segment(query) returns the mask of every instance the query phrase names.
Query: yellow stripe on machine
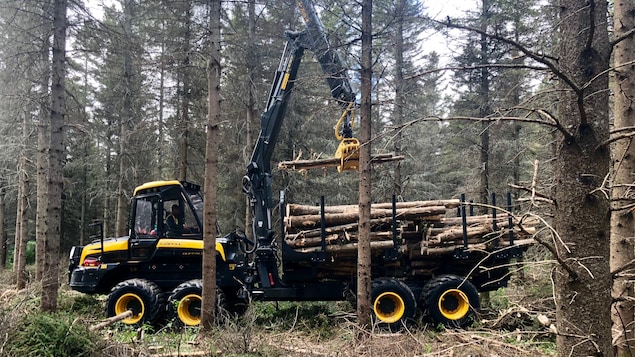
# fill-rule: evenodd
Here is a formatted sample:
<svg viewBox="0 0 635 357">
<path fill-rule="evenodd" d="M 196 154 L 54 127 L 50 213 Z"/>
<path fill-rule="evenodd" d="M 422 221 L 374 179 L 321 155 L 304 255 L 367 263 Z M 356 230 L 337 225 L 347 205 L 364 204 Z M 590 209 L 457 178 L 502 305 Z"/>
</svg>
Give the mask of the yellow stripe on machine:
<svg viewBox="0 0 635 357">
<path fill-rule="evenodd" d="M 203 240 L 177 239 L 161 239 L 157 244 L 157 248 L 171 248 L 190 249 L 194 249 L 203 250 Z M 226 262 L 226 258 L 224 248 L 221 243 L 216 242 L 215 248 L 221 256 L 222 260 Z"/>
<path fill-rule="evenodd" d="M 176 180 L 172 180 L 170 181 L 154 181 L 145 183 L 135 188 L 133 195 L 138 195 L 136 194 L 140 191 L 149 189 L 154 188 L 166 186 L 176 185 L 180 185 L 180 182 Z"/>
<path fill-rule="evenodd" d="M 282 90 L 286 90 L 286 89 L 290 75 L 288 72 L 286 73 L 285 73 L 281 87 Z"/>
<path fill-rule="evenodd" d="M 120 239 L 110 240 L 104 242 L 104 252 L 123 251 L 128 249 L 128 238 L 122 238 Z M 81 264 L 83 264 L 84 260 L 87 256 L 93 255 L 97 255 L 101 254 L 101 242 L 93 243 L 87 245 L 83 250 L 80 259 Z"/>
<path fill-rule="evenodd" d="M 290 72 L 293 61 L 293 57 L 292 55 L 288 61 L 287 68 L 285 69 L 285 73 L 283 77 L 283 80 L 281 84 L 281 88 L 282 90 L 286 90 L 290 76 Z"/>
<path fill-rule="evenodd" d="M 203 250 L 203 240 L 175 239 L 161 239 L 157 244 L 156 248 L 174 248 Z M 104 253 L 119 251 L 126 251 L 128 248 L 128 237 L 106 241 L 104 243 Z M 87 256 L 94 255 L 101 255 L 101 242 L 93 243 L 88 245 L 83 249 L 80 260 L 80 264 L 82 264 Z M 215 248 L 220 255 L 223 261 L 226 261 L 226 257 L 223 245 L 217 242 Z"/>
</svg>

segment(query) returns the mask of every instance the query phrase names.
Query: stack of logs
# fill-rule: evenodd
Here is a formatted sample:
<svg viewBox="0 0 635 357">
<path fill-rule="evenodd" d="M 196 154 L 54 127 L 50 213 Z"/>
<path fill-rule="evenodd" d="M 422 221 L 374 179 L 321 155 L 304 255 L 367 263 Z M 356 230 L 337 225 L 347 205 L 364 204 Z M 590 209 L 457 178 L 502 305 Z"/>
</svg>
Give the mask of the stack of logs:
<svg viewBox="0 0 635 357">
<path fill-rule="evenodd" d="M 396 232 L 401 254 L 407 254 L 411 260 L 423 259 L 427 257 L 451 254 L 458 248 L 464 247 L 464 233 L 462 216 L 457 217 L 457 209 L 462 203 L 458 200 L 438 200 L 434 201 L 396 202 Z M 297 252 L 307 253 L 322 251 L 321 211 L 319 206 L 287 204 L 285 222 L 285 242 Z M 324 236 L 325 251 L 340 256 L 355 256 L 357 251 L 358 221 L 358 206 L 354 205 L 324 206 L 325 238 Z M 491 214 L 466 217 L 466 227 L 468 250 L 473 251 L 480 250 L 491 251 L 509 246 L 509 214 L 500 211 L 496 219 Z M 371 206 L 371 250 L 376 253 L 394 247 L 392 219 L 393 212 L 392 203 L 376 203 Z M 523 222 L 522 230 L 517 225 L 518 219 L 512 216 L 514 239 L 514 245 L 525 246 L 532 244 L 533 240 L 530 236 L 536 229 Z"/>
</svg>

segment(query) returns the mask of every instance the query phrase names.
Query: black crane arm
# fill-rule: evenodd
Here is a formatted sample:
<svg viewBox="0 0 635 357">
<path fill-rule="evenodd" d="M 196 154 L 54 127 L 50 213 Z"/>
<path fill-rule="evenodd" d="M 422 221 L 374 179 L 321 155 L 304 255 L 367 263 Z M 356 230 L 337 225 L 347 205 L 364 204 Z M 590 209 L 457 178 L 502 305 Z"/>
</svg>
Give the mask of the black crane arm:
<svg viewBox="0 0 635 357">
<path fill-rule="evenodd" d="M 294 85 L 300 63 L 304 53 L 304 47 L 299 44 L 301 33 L 294 33 L 286 32 L 287 41 L 277 70 L 275 74 L 266 108 L 261 117 L 261 129 L 249 164 L 247 168 L 247 173 L 243 178 L 243 191 L 248 195 L 253 213 L 254 236 L 257 245 L 269 244 L 273 236 L 271 217 L 271 210 L 273 206 L 271 174 L 271 160 L 289 102 L 291 91 Z"/>
<path fill-rule="evenodd" d="M 273 207 L 271 167 L 271 160 L 289 102 L 290 96 L 305 49 L 313 51 L 321 65 L 322 69 L 327 76 L 327 81 L 331 89 L 332 96 L 345 108 L 350 108 L 355 99 L 355 94 L 352 90 L 346 74 L 346 70 L 338 54 L 330 46 L 322 24 L 310 0 L 299 0 L 298 4 L 307 26 L 303 32 L 285 32 L 287 40 L 279 65 L 274 78 L 265 110 L 261 116 L 261 128 L 246 174 L 243 179 L 243 190 L 250 199 L 250 204 L 254 214 L 254 237 L 256 241 L 256 246 L 266 247 L 271 245 L 273 238 L 271 211 Z M 348 112 L 342 128 L 343 137 L 351 138 L 352 132 Z"/>
<path fill-rule="evenodd" d="M 311 0 L 298 0 L 298 5 L 302 16 L 306 24 L 306 32 L 308 33 L 306 47 L 315 53 L 316 57 L 320 64 L 323 71 L 327 76 L 326 80 L 331 90 L 332 95 L 344 108 L 348 107 L 349 103 L 354 103 L 356 95 L 351 88 L 345 67 L 339 53 L 331 47 L 323 24 L 318 16 Z"/>
</svg>

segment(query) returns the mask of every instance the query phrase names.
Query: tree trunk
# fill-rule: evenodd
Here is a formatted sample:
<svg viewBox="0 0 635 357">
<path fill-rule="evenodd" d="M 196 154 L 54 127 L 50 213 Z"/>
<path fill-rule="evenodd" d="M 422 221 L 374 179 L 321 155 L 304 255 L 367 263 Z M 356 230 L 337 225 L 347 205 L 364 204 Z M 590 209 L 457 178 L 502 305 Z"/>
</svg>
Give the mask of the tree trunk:
<svg viewBox="0 0 635 357">
<path fill-rule="evenodd" d="M 126 165 L 125 161 L 127 144 L 127 139 L 128 133 L 125 122 L 120 122 L 120 134 L 119 157 L 118 156 L 119 164 L 119 174 L 117 187 L 116 206 L 115 235 L 119 237 L 127 235 L 127 227 L 128 209 L 127 205 L 128 199 L 128 195 L 126 191 L 128 176 L 126 173 Z"/>
<path fill-rule="evenodd" d="M 165 161 L 163 149 L 166 141 L 165 138 L 165 134 L 164 130 L 165 126 L 164 114 L 165 100 L 166 95 L 165 94 L 166 88 L 165 84 L 166 80 L 166 63 L 167 59 L 166 52 L 166 41 L 164 38 L 161 42 L 161 53 L 159 58 L 160 62 L 159 75 L 159 86 L 158 109 L 158 121 L 157 125 L 158 137 L 157 139 L 159 148 L 157 151 L 156 164 L 156 178 L 159 179 L 163 178 L 164 166 Z M 163 32 L 165 29 L 165 22 L 161 22 L 162 30 Z"/>
<path fill-rule="evenodd" d="M 247 163 L 252 150 L 253 136 L 252 129 L 257 118 L 255 98 L 256 67 L 255 38 L 256 25 L 255 4 L 255 0 L 248 0 L 248 51 L 247 55 L 248 89 L 247 118 L 246 116 L 246 142 L 247 148 L 242 160 Z M 253 218 L 250 200 L 249 196 L 245 195 L 245 234 L 253 239 Z"/>
<path fill-rule="evenodd" d="M 103 223 L 103 233 L 105 237 L 116 235 L 116 217 L 111 213 L 113 212 L 112 207 L 113 200 L 109 192 L 117 189 L 108 185 L 104 188 L 107 190 L 103 195 L 102 219 Z M 113 182 L 112 176 L 113 174 L 113 162 L 112 155 L 106 155 L 105 169 L 104 176 L 106 178 L 105 182 Z M 111 139 L 106 139 L 104 145 L 107 152 L 114 152 L 117 150 Z M 114 136 L 115 125 L 113 123 L 110 119 L 106 122 L 108 123 L 107 134 L 108 138 Z M 114 210 L 115 214 L 116 215 L 116 210 Z"/>
<path fill-rule="evenodd" d="M 488 38 L 485 34 L 481 34 L 480 45 L 480 64 L 483 66 L 480 71 L 479 108 L 479 117 L 484 118 L 488 117 L 491 113 L 489 94 L 490 88 L 489 75 L 489 69 L 486 64 L 489 64 L 489 53 Z M 480 170 L 479 189 L 480 202 L 487 205 L 489 201 L 489 154 L 490 150 L 489 139 L 489 128 L 491 123 L 483 120 L 480 138 L 480 160 L 481 166 Z M 481 7 L 482 5 L 481 20 L 481 29 L 484 33 L 487 31 L 489 20 L 489 0 L 482 0 Z M 481 214 L 486 214 L 488 209 L 487 207 L 480 207 Z"/>
<path fill-rule="evenodd" d="M 5 220 L 5 189 L 0 187 L 0 271 L 4 271 L 6 269 L 7 259 L 7 238 Z"/>
<path fill-rule="evenodd" d="M 67 0 L 55 0 L 53 29 L 52 66 L 51 101 L 49 179 L 45 251 L 45 265 L 42 278 L 42 295 L 40 306 L 41 312 L 54 312 L 57 308 L 57 297 L 59 285 L 58 279 L 59 271 L 59 251 L 61 238 L 63 173 L 64 151 L 64 137 L 63 132 L 66 108 L 65 97 L 65 80 L 66 72 L 65 67 L 66 55 L 65 51 L 66 35 L 66 18 Z"/>
<path fill-rule="evenodd" d="M 220 48 L 221 37 L 220 32 L 220 19 L 221 5 L 220 0 L 211 0 L 210 5 L 210 33 L 208 47 L 209 55 L 207 71 L 208 79 L 208 116 L 206 150 L 205 175 L 204 225 L 203 280 L 203 304 L 201 314 L 201 329 L 209 331 L 214 323 L 216 300 L 216 252 L 215 248 L 217 212 L 216 213 L 218 161 L 218 137 L 221 99 L 220 92 L 221 67 Z"/>
<path fill-rule="evenodd" d="M 123 65 L 123 85 L 127 88 L 124 92 L 122 114 L 120 122 L 120 128 L 119 163 L 119 175 L 117 191 L 116 234 L 119 237 L 127 235 L 128 201 L 128 191 L 130 177 L 127 173 L 128 168 L 127 161 L 129 154 L 129 129 L 133 122 L 132 96 L 134 91 L 132 87 L 133 77 L 133 71 L 132 56 L 130 48 L 124 48 Z M 127 38 L 132 38 L 132 0 L 125 0 L 123 6 L 123 30 Z"/>
<path fill-rule="evenodd" d="M 395 86 L 395 105 L 393 113 L 393 125 L 398 128 L 403 122 L 403 112 L 405 104 L 404 94 L 405 82 L 403 74 L 404 70 L 404 61 L 403 54 L 404 50 L 403 27 L 405 7 L 405 0 L 397 0 L 395 6 L 396 26 L 394 40 L 395 70 L 396 81 Z M 393 181 L 393 194 L 397 197 L 401 197 L 403 189 L 402 184 L 401 162 L 399 160 L 395 165 Z M 403 140 L 402 135 L 402 130 L 398 130 L 394 139 L 394 154 L 399 157 L 402 153 Z"/>
<path fill-rule="evenodd" d="M 24 147 L 18 165 L 17 208 L 15 238 L 14 246 L 13 271 L 15 275 L 17 289 L 22 289 L 26 287 L 26 254 L 27 232 L 27 214 L 28 202 L 29 180 L 27 172 L 28 159 L 26 149 L 28 138 L 28 127 L 29 113 L 24 113 L 23 124 L 23 143 Z"/>
<path fill-rule="evenodd" d="M 51 115 L 48 111 L 41 113 L 40 121 L 38 124 L 38 149 L 36 162 L 37 168 L 36 179 L 37 195 L 36 199 L 37 203 L 36 208 L 36 280 L 39 281 L 42 279 L 45 262 L 45 246 L 47 227 L 48 190 L 49 150 L 49 136 L 47 131 L 49 130 L 49 118 L 44 117 Z"/>
<path fill-rule="evenodd" d="M 358 254 L 357 269 L 357 321 L 362 329 L 368 329 L 371 325 L 371 255 L 370 232 L 371 206 L 371 148 L 372 74 L 372 0 L 363 0 L 362 5 L 362 27 L 361 32 L 362 44 L 361 67 L 361 98 L 360 119 L 361 123 L 360 132 L 359 181 L 359 240 L 357 250 Z"/>
<path fill-rule="evenodd" d="M 181 131 L 180 138 L 178 177 L 180 181 L 187 181 L 189 137 L 189 119 L 191 95 L 192 86 L 190 76 L 190 60 L 191 22 L 191 2 L 188 0 L 185 3 L 185 11 L 184 18 L 186 22 L 183 44 L 183 59 L 182 63 L 183 83 L 181 97 L 181 114 L 179 127 Z"/>
<path fill-rule="evenodd" d="M 487 30 L 490 19 L 489 10 L 489 0 L 482 0 L 481 19 L 481 29 L 483 32 L 480 39 L 480 64 L 483 66 L 480 71 L 481 72 L 479 96 L 479 117 L 484 118 L 488 117 L 491 113 L 489 98 L 490 93 L 489 70 L 487 66 L 489 62 L 489 53 L 488 38 L 485 34 Z M 480 202 L 485 205 L 489 204 L 489 170 L 490 164 L 489 160 L 490 152 L 490 130 L 491 122 L 483 121 L 481 125 L 480 146 L 480 161 L 479 190 Z M 480 292 L 481 308 L 489 308 L 490 304 L 490 296 L 489 292 Z M 481 214 L 487 214 L 488 208 L 482 205 L 479 209 Z"/>
<path fill-rule="evenodd" d="M 79 244 L 83 246 L 87 240 L 87 210 L 88 198 L 87 200 L 89 183 L 88 168 L 92 158 L 89 152 L 92 143 L 92 139 L 87 135 L 83 135 L 81 142 L 82 152 L 81 185 L 82 183 L 81 198 L 79 236 Z M 82 102 L 83 106 L 82 117 L 83 124 L 88 127 L 89 122 L 88 115 L 88 109 L 89 83 L 88 78 L 89 74 L 88 59 L 88 53 L 84 53 L 84 57 L 83 98 Z"/>
<path fill-rule="evenodd" d="M 558 118 L 562 126 L 554 167 L 556 209 L 554 215 L 554 227 L 561 238 L 554 240 L 562 262 L 553 273 L 556 307 L 557 345 L 559 356 L 612 356 L 610 307 L 611 303 L 611 277 L 609 269 L 610 241 L 609 202 L 601 191 L 604 179 L 609 171 L 609 149 L 600 143 L 607 139 L 609 130 L 608 101 L 608 67 L 610 51 L 607 29 L 607 2 L 603 1 L 560 0 L 559 8 L 560 12 L 558 51 L 558 68 L 568 81 L 561 80 L 558 102 Z"/>
<path fill-rule="evenodd" d="M 40 92 L 40 106 L 39 121 L 37 127 L 37 136 L 36 179 L 36 189 L 37 193 L 36 204 L 36 281 L 41 281 L 45 264 L 43 260 L 45 256 L 45 249 L 46 233 L 48 198 L 49 140 L 49 131 L 50 113 L 49 108 L 50 104 L 49 81 L 51 77 L 50 68 L 51 59 L 49 55 L 51 43 L 49 35 L 51 23 L 46 22 L 42 26 L 41 36 L 43 37 L 43 41 L 40 56 L 40 60 L 42 75 L 40 82 L 41 87 Z M 43 5 L 43 13 L 49 13 L 52 11 L 48 7 L 51 3 L 47 2 Z"/>
<path fill-rule="evenodd" d="M 633 236 L 635 230 L 633 209 L 624 207 L 634 202 L 632 193 L 633 175 L 635 171 L 635 148 L 632 137 L 616 141 L 612 148 L 613 175 L 611 196 L 612 200 L 611 225 L 611 271 L 622 268 L 626 264 L 635 258 L 635 251 Z M 635 71 L 632 63 L 635 59 L 635 38 L 631 35 L 616 45 L 614 49 L 615 85 L 614 92 L 614 129 L 629 128 L 635 127 L 635 113 L 632 99 L 635 95 Z M 612 293 L 614 301 L 611 309 L 613 324 L 613 342 L 616 348 L 617 356 L 631 356 L 635 354 L 635 328 L 634 324 L 633 283 L 628 277 L 618 274 L 614 279 Z M 635 3 L 631 1 L 615 1 L 614 6 L 614 37 L 618 38 L 635 28 Z"/>
</svg>

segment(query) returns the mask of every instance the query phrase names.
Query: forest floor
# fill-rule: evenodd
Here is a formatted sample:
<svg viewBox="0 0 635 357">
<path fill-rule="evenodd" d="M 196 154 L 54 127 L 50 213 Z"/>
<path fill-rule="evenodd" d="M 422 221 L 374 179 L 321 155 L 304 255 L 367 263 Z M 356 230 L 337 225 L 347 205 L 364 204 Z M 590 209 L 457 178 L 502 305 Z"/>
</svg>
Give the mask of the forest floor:
<svg viewBox="0 0 635 357">
<path fill-rule="evenodd" d="M 508 356 L 555 356 L 555 338 L 548 328 L 554 321 L 554 309 L 549 276 L 550 266 L 540 259 L 526 260 L 522 269 L 515 274 L 508 287 L 491 292 L 489 308 L 483 311 L 481 318 L 473 327 L 463 330 L 452 330 L 426 323 L 423 318 L 396 334 L 376 329 L 371 332 L 361 332 L 355 323 L 354 309 L 347 302 L 291 303 L 254 303 L 242 318 L 230 320 L 204 336 L 199 334 L 197 328 L 175 329 L 169 323 L 157 329 L 147 326 L 137 329 L 118 324 L 92 333 L 88 328 L 104 319 L 105 297 L 84 295 L 70 290 L 64 283 L 60 291 L 59 311 L 52 315 L 38 314 L 39 295 L 37 286 L 30 285 L 27 289 L 16 291 L 9 272 L 0 272 L 0 356 L 35 355 L 63 356 L 67 355 L 114 356 L 384 356 L 481 356 L 485 357 Z M 535 251 L 534 255 L 539 257 L 543 254 Z"/>
</svg>

